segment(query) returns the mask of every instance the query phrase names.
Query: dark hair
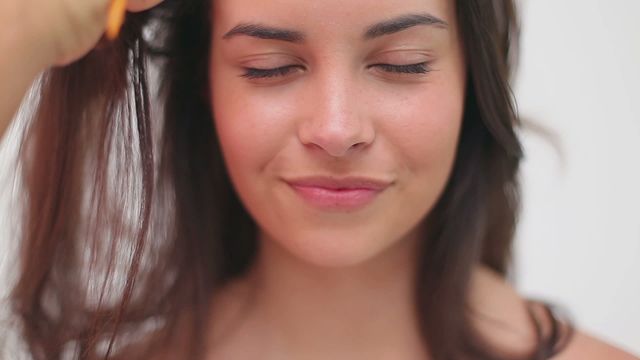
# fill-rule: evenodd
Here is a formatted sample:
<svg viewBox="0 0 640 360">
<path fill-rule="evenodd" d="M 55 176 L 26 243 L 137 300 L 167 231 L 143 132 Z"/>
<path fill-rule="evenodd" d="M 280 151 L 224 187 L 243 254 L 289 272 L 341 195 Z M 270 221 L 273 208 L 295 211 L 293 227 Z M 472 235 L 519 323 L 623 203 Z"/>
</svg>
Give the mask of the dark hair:
<svg viewBox="0 0 640 360">
<path fill-rule="evenodd" d="M 211 0 L 167 0 L 160 6 L 144 13 L 130 14 L 117 42 L 103 42 L 85 57 L 66 67 L 49 69 L 40 80 L 38 107 L 25 131 L 20 154 L 25 206 L 20 245 L 20 273 L 11 298 L 28 350 L 34 359 L 144 358 L 154 350 L 175 346 L 177 337 L 190 340 L 181 358 L 199 358 L 203 350 L 202 330 L 212 295 L 229 280 L 245 272 L 256 256 L 256 225 L 235 194 L 224 167 L 212 119 L 208 79 L 209 54 L 211 35 Z M 471 325 L 472 312 L 467 308 L 468 292 L 473 265 L 481 262 L 504 276 L 507 272 L 519 205 L 519 188 L 516 177 L 523 150 L 514 130 L 519 122 L 508 83 L 518 30 L 513 0 L 458 0 L 456 6 L 468 67 L 467 92 L 461 136 L 451 179 L 435 207 L 426 218 L 427 232 L 419 253 L 415 301 L 421 331 L 434 359 L 500 359 Z M 546 359 L 561 348 L 560 324 L 551 316 L 551 331 L 545 335 L 539 326 L 539 343 L 529 359 Z M 152 68 L 159 71 L 157 86 L 150 89 L 148 78 Z M 129 346 L 137 338 L 146 345 L 146 353 Z"/>
</svg>

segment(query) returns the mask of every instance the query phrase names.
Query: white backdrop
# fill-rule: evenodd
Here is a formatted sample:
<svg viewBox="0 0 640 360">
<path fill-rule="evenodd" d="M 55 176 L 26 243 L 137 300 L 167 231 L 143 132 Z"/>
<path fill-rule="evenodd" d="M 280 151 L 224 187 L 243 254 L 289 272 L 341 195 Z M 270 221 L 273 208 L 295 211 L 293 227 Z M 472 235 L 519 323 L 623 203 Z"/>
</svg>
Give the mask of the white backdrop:
<svg viewBox="0 0 640 360">
<path fill-rule="evenodd" d="M 516 247 L 518 289 L 526 294 L 544 297 L 565 306 L 581 328 L 640 355 L 640 25 L 637 21 L 640 5 L 639 0 L 521 0 L 523 28 L 521 65 L 515 88 L 521 115 L 555 133 L 560 146 L 560 153 L 546 140 L 530 132 L 522 134 L 527 156 L 521 176 L 524 187 L 524 206 Z"/>
<path fill-rule="evenodd" d="M 522 175 L 524 202 L 521 224 L 516 241 L 516 285 L 525 295 L 545 298 L 567 308 L 580 328 L 640 355 L 640 181 L 640 25 L 634 21 L 640 13 L 640 0 L 522 0 L 521 5 L 523 21 L 522 58 L 515 88 L 521 114 L 555 134 L 560 149 L 555 149 L 548 140 L 528 130 L 522 134 L 526 152 Z M 0 273 L 4 276 L 8 257 L 6 228 L 11 210 L 4 205 L 0 211 Z M 6 173 L 8 150 L 0 159 L 0 172 Z M 1 201 L 5 204 L 7 184 L 3 183 Z M 7 292 L 0 276 L 0 298 Z"/>
</svg>

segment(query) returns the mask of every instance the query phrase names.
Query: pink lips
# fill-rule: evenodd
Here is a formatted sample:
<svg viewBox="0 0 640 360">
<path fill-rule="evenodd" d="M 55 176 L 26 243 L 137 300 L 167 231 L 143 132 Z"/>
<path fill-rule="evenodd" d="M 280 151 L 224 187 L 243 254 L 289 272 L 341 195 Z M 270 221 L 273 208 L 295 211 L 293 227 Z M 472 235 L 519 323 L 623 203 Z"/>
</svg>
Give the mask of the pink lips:
<svg viewBox="0 0 640 360">
<path fill-rule="evenodd" d="M 375 199 L 377 195 L 388 187 L 391 183 L 373 179 L 352 177 L 339 179 L 327 177 L 308 177 L 296 179 L 286 181 L 306 202 L 313 206 L 326 210 L 354 210 L 363 207 Z"/>
</svg>

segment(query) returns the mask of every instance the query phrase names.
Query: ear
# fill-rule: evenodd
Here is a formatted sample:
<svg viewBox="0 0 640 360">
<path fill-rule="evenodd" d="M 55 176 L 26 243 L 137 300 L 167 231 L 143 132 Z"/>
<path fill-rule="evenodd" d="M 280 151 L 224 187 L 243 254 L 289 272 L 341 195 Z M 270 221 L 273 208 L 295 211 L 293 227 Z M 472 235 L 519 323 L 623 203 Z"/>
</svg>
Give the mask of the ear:
<svg viewBox="0 0 640 360">
<path fill-rule="evenodd" d="M 128 0 L 127 3 L 127 10 L 131 12 L 138 12 L 142 11 L 147 10 L 161 3 L 164 0 Z"/>
</svg>

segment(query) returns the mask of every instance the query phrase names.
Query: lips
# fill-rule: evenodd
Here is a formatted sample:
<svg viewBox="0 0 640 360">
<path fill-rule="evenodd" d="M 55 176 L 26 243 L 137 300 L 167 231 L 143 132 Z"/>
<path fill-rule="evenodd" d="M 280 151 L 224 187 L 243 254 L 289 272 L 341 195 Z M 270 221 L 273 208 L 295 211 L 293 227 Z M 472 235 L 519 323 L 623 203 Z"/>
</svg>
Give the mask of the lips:
<svg viewBox="0 0 640 360">
<path fill-rule="evenodd" d="M 284 181 L 308 204 L 316 208 L 324 210 L 340 210 L 345 211 L 361 209 L 373 201 L 377 196 L 391 185 L 391 182 L 371 178 L 355 177 L 343 178 L 321 177 L 307 177 L 287 180 Z"/>
<path fill-rule="evenodd" d="M 295 186 L 312 187 L 322 188 L 334 190 L 363 189 L 380 191 L 389 186 L 389 182 L 369 178 L 357 177 L 353 177 L 338 179 L 340 178 L 322 177 L 309 177 L 305 178 L 300 178 L 286 181 L 290 184 Z"/>
</svg>

